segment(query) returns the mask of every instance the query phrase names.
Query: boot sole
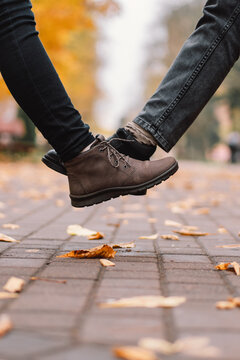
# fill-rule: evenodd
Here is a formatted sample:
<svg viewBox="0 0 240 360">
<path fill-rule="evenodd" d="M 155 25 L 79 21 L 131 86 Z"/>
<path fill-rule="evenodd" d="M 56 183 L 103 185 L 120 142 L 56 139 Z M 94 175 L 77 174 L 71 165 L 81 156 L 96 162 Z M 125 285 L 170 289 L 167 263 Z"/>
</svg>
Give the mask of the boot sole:
<svg viewBox="0 0 240 360">
<path fill-rule="evenodd" d="M 133 194 L 133 192 L 137 192 L 142 191 L 146 192 L 146 190 L 160 184 L 171 176 L 177 171 L 179 167 L 176 161 L 175 164 L 161 175 L 145 183 L 136 186 L 112 188 L 103 190 L 93 193 L 89 194 L 79 197 L 70 195 L 72 207 L 84 207 L 91 206 L 97 204 L 122 196 Z"/>
<path fill-rule="evenodd" d="M 65 167 L 58 162 L 56 162 L 55 158 L 53 158 L 50 156 L 46 154 L 41 159 L 44 164 L 48 167 L 56 172 L 57 172 L 63 175 L 67 176 L 67 173 Z M 146 190 L 142 190 L 144 191 L 132 191 L 129 195 L 141 196 L 146 195 Z"/>
</svg>

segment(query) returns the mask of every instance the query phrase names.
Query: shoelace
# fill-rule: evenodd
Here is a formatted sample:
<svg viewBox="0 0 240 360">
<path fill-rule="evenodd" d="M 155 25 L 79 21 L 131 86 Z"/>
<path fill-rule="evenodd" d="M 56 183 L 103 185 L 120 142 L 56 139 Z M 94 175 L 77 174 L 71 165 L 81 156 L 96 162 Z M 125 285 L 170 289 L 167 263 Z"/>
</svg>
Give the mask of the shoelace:
<svg viewBox="0 0 240 360">
<path fill-rule="evenodd" d="M 114 138 L 109 141 L 104 140 L 101 143 L 103 146 L 98 150 L 103 151 L 107 150 L 108 157 L 109 161 L 114 168 L 118 168 L 120 165 L 120 161 L 122 160 L 125 168 L 130 167 L 132 167 L 131 166 L 128 161 L 129 160 L 129 156 L 127 156 L 118 152 L 111 144 L 112 141 L 118 141 L 129 142 L 133 142 L 133 140 L 131 140 Z M 113 158 L 113 162 L 112 160 Z"/>
</svg>

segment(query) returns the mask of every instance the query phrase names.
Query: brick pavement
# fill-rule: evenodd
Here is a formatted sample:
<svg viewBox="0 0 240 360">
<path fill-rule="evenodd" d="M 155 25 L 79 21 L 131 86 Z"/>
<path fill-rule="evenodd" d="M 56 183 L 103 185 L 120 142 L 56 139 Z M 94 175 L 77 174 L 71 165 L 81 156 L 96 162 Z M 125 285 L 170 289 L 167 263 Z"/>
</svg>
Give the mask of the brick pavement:
<svg viewBox="0 0 240 360">
<path fill-rule="evenodd" d="M 114 360 L 111 350 L 112 345 L 136 345 L 141 337 L 164 338 L 171 341 L 188 336 L 206 336 L 210 338 L 211 344 L 219 348 L 222 354 L 219 359 L 236 360 L 240 358 L 240 316 L 239 309 L 220 311 L 215 308 L 216 301 L 223 300 L 230 296 L 240 296 L 240 278 L 230 271 L 218 272 L 214 267 L 218 262 L 240 261 L 240 249 L 226 249 L 215 247 L 219 245 L 240 243 L 238 235 L 240 228 L 240 167 L 183 163 L 179 172 L 175 177 L 150 192 L 147 197 L 126 197 L 86 209 L 72 209 L 68 199 L 66 178 L 49 171 L 41 165 L 27 164 L 1 164 L 0 183 L 0 212 L 6 216 L 0 219 L 0 224 L 11 223 L 20 225 L 16 230 L 4 229 L 0 231 L 19 240 L 20 244 L 0 243 L 0 286 L 2 287 L 10 276 L 17 276 L 26 280 L 26 287 L 16 300 L 0 300 L 0 312 L 9 314 L 14 324 L 14 330 L 0 340 L 0 360 L 6 360 L 75 360 Z M 107 300 L 138 295 L 186 296 L 187 300 L 185 304 L 173 309 L 99 309 L 98 303 Z M 130 251 L 118 250 L 114 268 L 102 268 L 98 260 L 63 259 L 56 256 L 74 249 L 84 249 L 106 243 L 136 241 L 136 247 Z M 180 237 L 180 241 L 162 240 L 140 240 L 139 236 L 157 233 L 162 234 L 171 233 L 172 228 L 164 225 L 166 219 L 197 226 L 201 230 L 212 234 L 205 237 Z M 105 240 L 93 241 L 67 235 L 66 226 L 76 223 L 105 233 Z M 66 284 L 30 280 L 31 275 L 50 279 L 67 280 Z M 179 210 L 179 203 L 170 208 L 170 203 L 180 201 L 185 205 L 191 203 L 190 209 Z M 196 215 L 196 209 L 209 207 L 209 214 Z M 161 359 L 193 359 L 187 356 L 173 355 Z M 220 234 L 216 230 L 223 225 L 229 233 Z M 39 252 L 27 252 L 36 248 Z M 119 222 L 119 227 L 111 225 Z"/>
</svg>

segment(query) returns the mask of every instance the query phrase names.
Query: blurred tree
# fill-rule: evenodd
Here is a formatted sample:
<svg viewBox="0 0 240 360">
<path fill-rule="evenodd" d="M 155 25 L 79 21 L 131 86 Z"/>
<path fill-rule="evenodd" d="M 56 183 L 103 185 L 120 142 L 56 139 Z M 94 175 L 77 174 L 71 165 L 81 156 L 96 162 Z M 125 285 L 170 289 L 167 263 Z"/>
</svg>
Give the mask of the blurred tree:
<svg viewBox="0 0 240 360">
<path fill-rule="evenodd" d="M 99 16 L 108 16 L 117 12 L 119 8 L 115 0 L 33 0 L 33 8 L 37 22 L 37 28 L 40 33 L 40 37 L 64 84 L 74 103 L 80 110 L 87 122 L 91 123 L 92 108 L 98 94 L 98 90 L 96 82 L 96 73 L 99 64 L 96 51 L 96 43 L 99 37 L 97 23 Z M 0 99 L 10 95 L 3 84 L 3 80 L 0 78 Z"/>
</svg>

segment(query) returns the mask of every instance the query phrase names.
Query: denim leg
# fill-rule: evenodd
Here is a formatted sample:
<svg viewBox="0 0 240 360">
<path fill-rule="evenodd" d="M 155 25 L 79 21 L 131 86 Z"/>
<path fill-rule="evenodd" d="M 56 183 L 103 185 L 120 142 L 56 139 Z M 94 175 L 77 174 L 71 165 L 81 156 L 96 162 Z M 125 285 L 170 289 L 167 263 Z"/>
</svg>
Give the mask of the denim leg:
<svg viewBox="0 0 240 360">
<path fill-rule="evenodd" d="M 94 140 L 88 126 L 82 122 L 80 113 L 75 109 L 68 96 L 42 44 L 39 39 L 35 26 L 35 21 L 30 0 L 0 0 L 0 67 L 3 78 L 13 96 L 20 106 L 28 115 L 44 136 L 57 152 L 64 162 L 78 155 L 80 151 Z"/>
<path fill-rule="evenodd" d="M 198 23 L 196 29 L 186 42 L 160 85 L 154 94 L 134 121 L 136 123 L 152 134 L 158 143 L 165 151 L 169 151 L 177 142 L 196 118 L 209 100 L 221 84 L 240 55 L 240 0 L 208 0 L 204 8 L 204 12 L 203 16 Z"/>
</svg>

